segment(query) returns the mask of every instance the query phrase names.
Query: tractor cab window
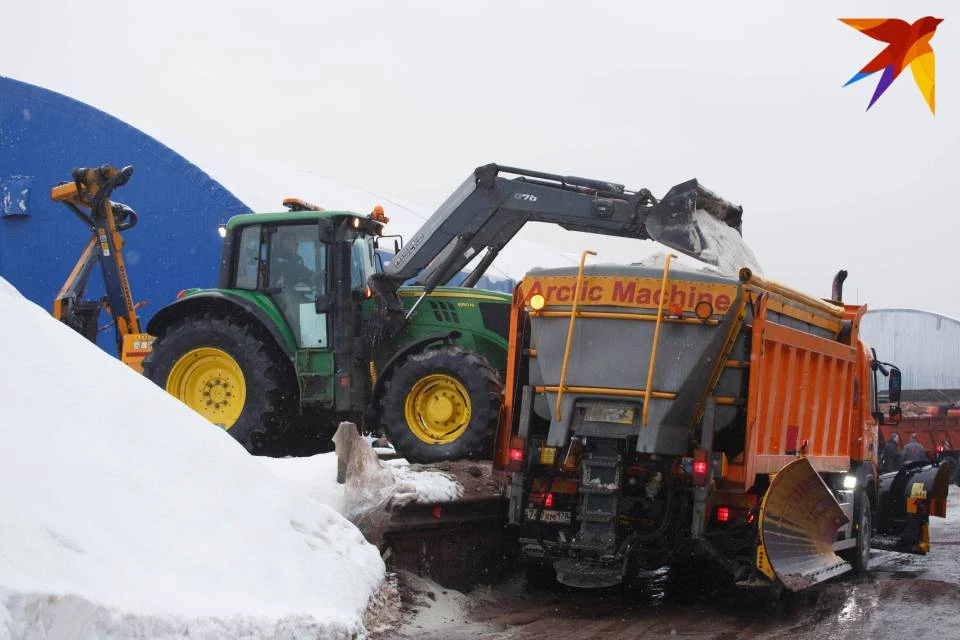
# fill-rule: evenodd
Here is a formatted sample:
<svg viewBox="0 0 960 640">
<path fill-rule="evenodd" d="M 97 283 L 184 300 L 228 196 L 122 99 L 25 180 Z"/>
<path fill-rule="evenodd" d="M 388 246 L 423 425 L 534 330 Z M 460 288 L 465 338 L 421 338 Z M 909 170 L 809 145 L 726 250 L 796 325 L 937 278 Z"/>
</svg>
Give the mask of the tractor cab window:
<svg viewBox="0 0 960 640">
<path fill-rule="evenodd" d="M 352 289 L 355 291 L 362 291 L 367 285 L 368 278 L 375 273 L 375 267 L 374 248 L 372 238 L 366 236 L 356 237 L 352 244 L 352 262 L 351 275 Z"/>
<path fill-rule="evenodd" d="M 325 247 L 319 241 L 316 225 L 289 225 L 277 227 L 270 240 L 269 275 L 269 287 L 297 291 L 301 293 L 325 293 L 325 265 L 321 262 Z"/>
<path fill-rule="evenodd" d="M 267 277 L 268 281 L 267 288 L 280 308 L 296 338 L 298 346 L 304 348 L 324 348 L 328 347 L 326 314 L 317 312 L 317 299 L 327 297 L 326 245 L 321 242 L 316 224 L 297 225 L 279 225 L 268 235 L 269 249 Z"/>
<path fill-rule="evenodd" d="M 237 266 L 235 280 L 235 287 L 239 289 L 255 290 L 259 288 L 260 265 L 263 258 L 260 239 L 261 225 L 252 225 L 243 228 L 240 234 L 237 253 Z"/>
</svg>

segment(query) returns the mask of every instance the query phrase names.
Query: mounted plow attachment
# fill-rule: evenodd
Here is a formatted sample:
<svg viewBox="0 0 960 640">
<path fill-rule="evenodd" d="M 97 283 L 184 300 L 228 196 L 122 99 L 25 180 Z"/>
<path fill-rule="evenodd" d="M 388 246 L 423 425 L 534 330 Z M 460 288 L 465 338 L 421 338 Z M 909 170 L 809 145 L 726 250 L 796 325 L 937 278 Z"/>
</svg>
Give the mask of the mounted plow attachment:
<svg viewBox="0 0 960 640">
<path fill-rule="evenodd" d="M 838 530 L 849 521 L 833 494 L 805 457 L 785 465 L 774 477 L 761 505 L 756 565 L 769 579 L 793 591 L 804 589 L 850 570 L 851 566 L 833 551 Z M 945 517 L 949 472 L 947 468 L 920 463 L 880 477 L 877 526 L 871 542 L 873 548 L 923 555 L 929 551 L 929 516 Z"/>
<path fill-rule="evenodd" d="M 837 537 L 837 531 L 849 521 L 833 494 L 806 458 L 799 458 L 785 465 L 773 478 L 762 503 L 759 519 L 760 540 L 757 551 L 757 566 L 770 580 L 778 581 L 792 591 L 798 591 L 850 570 L 851 566 L 834 553 L 833 544 Z"/>
</svg>

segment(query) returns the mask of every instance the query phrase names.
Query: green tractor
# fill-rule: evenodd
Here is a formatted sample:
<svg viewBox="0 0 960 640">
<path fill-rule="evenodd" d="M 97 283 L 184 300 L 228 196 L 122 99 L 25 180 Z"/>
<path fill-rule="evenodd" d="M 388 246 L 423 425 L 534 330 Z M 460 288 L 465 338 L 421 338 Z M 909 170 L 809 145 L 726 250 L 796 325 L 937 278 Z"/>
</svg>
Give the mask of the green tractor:
<svg viewBox="0 0 960 640">
<path fill-rule="evenodd" d="M 648 228 L 669 231 L 671 246 L 696 256 L 705 251 L 696 233 L 685 235 L 676 231 L 692 224 L 694 210 L 703 209 L 739 230 L 739 211 L 692 181 L 676 186 L 658 203 L 646 189 L 631 193 L 612 183 L 490 165 L 479 167 L 382 269 L 377 254 L 386 220 L 380 209 L 367 216 L 345 211 L 326 211 L 298 200 L 285 201 L 290 212 L 235 215 L 227 224 L 217 289 L 186 289 L 175 302 L 156 313 L 146 328 L 156 339 L 143 365 L 146 376 L 212 422 L 224 428 L 250 451 L 289 452 L 281 443 L 308 436 L 305 449 L 320 450 L 341 420 L 351 420 L 369 432 L 385 433 L 401 455 L 414 463 L 489 456 L 500 413 L 512 296 L 473 288 L 507 242 L 529 221 L 555 222 L 568 229 L 650 239 Z M 471 264 L 472 268 L 459 287 L 446 286 Z"/>
</svg>

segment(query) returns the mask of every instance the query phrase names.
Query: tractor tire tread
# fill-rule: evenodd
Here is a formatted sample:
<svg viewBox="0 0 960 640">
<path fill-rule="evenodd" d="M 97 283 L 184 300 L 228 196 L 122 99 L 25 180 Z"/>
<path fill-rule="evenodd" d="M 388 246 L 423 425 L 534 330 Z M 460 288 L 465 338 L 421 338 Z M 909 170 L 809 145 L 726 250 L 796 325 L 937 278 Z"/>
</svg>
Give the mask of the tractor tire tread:
<svg viewBox="0 0 960 640">
<path fill-rule="evenodd" d="M 484 357 L 459 345 L 442 345 L 430 347 L 409 356 L 394 369 L 385 383 L 379 400 L 381 425 L 399 454 L 412 463 L 426 463 L 467 458 L 488 459 L 492 456 L 493 442 L 502 402 L 502 386 L 499 375 Z M 416 381 L 432 370 L 453 374 L 468 390 L 471 400 L 471 419 L 464 433 L 452 442 L 444 444 L 430 444 L 417 437 L 407 425 L 404 410 L 407 394 Z"/>
<path fill-rule="evenodd" d="M 251 453 L 265 453 L 270 438 L 276 438 L 287 422 L 285 418 L 291 409 L 291 403 L 286 401 L 282 389 L 288 381 L 282 369 L 283 356 L 279 349 L 261 332 L 236 318 L 219 316 L 205 313 L 186 317 L 174 323 L 154 341 L 152 351 L 143 361 L 144 375 L 163 389 L 166 385 L 166 379 L 175 361 L 189 350 L 198 346 L 212 346 L 223 349 L 241 365 L 247 384 L 246 405 L 239 419 L 227 432 L 241 443 Z"/>
</svg>

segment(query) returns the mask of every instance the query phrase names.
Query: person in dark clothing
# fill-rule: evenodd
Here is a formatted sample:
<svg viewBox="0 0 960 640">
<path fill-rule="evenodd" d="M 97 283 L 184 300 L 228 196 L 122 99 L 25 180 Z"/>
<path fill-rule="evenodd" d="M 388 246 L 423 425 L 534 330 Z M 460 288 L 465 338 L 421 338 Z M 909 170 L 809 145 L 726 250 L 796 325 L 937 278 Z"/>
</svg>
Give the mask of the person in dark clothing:
<svg viewBox="0 0 960 640">
<path fill-rule="evenodd" d="M 904 446 L 902 454 L 902 463 L 904 464 L 921 461 L 928 461 L 928 457 L 924 448 L 918 441 L 917 435 L 915 433 L 911 435 L 911 441 Z"/>
<path fill-rule="evenodd" d="M 897 447 L 899 438 L 897 433 L 893 432 L 890 436 L 885 445 L 881 457 L 880 464 L 881 472 L 897 471 L 900 467 L 900 454 Z"/>
<path fill-rule="evenodd" d="M 305 265 L 301 256 L 297 251 L 297 241 L 295 237 L 288 235 L 280 240 L 278 244 L 272 267 L 274 271 L 271 278 L 275 286 L 286 287 L 292 287 L 296 285 L 312 285 L 314 278 L 314 272 Z"/>
</svg>

